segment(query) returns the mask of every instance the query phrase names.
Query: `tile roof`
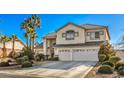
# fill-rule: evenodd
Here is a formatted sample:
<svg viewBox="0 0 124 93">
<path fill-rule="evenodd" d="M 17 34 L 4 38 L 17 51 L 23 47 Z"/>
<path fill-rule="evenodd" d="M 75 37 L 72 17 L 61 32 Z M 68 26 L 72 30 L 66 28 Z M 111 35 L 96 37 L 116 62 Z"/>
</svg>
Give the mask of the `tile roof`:
<svg viewBox="0 0 124 93">
<path fill-rule="evenodd" d="M 43 42 L 41 43 L 34 47 L 36 48 L 34 49 L 39 48 L 43 47 Z"/>
<path fill-rule="evenodd" d="M 90 24 L 81 24 L 80 26 L 86 29 L 97 29 L 102 28 L 106 28 L 107 26 L 98 25 Z"/>
<path fill-rule="evenodd" d="M 50 32 L 52 33 L 48 33 L 48 34 L 44 36 L 47 37 L 52 37 L 50 38 L 55 37 L 56 37 L 56 32 Z"/>
</svg>

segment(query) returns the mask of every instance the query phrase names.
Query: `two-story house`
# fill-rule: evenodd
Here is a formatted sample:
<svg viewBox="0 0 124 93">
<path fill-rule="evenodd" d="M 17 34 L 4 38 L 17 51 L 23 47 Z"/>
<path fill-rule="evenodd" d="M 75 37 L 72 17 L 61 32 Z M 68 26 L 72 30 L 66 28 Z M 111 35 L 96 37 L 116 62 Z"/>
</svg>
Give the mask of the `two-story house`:
<svg viewBox="0 0 124 93">
<path fill-rule="evenodd" d="M 44 37 L 43 45 L 44 51 L 44 55 L 48 55 L 50 57 L 54 56 L 58 56 L 60 61 L 98 61 L 98 53 L 100 46 L 103 42 L 108 41 L 109 43 L 110 37 L 108 30 L 108 27 L 106 26 L 95 25 L 91 24 L 78 25 L 71 23 L 69 23 L 60 28 L 56 31 L 52 33 L 50 33 L 45 36 Z"/>
</svg>

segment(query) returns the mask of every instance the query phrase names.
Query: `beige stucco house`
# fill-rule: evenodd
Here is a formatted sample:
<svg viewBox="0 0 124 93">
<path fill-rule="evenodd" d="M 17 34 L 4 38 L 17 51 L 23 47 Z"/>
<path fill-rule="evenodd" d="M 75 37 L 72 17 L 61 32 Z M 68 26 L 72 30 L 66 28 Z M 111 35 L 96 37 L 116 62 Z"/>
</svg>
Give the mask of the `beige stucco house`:
<svg viewBox="0 0 124 93">
<path fill-rule="evenodd" d="M 98 61 L 98 53 L 100 46 L 100 44 L 105 43 L 103 42 L 108 41 L 110 40 L 110 36 L 108 31 L 108 27 L 106 26 L 102 26 L 98 25 L 90 24 L 79 25 L 71 23 L 69 23 L 60 28 L 56 31 L 48 34 L 43 38 L 43 45 L 44 55 L 48 55 L 50 57 L 54 56 L 58 56 L 60 61 Z"/>
<path fill-rule="evenodd" d="M 18 52 L 22 51 L 22 50 L 25 46 L 25 44 L 18 38 L 15 42 L 15 52 Z M 6 43 L 7 56 L 8 55 L 9 55 L 12 50 L 12 45 L 13 45 L 12 41 L 10 41 Z M 3 45 L 4 44 L 0 43 L 0 57 L 2 56 L 3 50 L 2 52 L 3 46 Z"/>
<path fill-rule="evenodd" d="M 44 54 L 43 46 L 43 42 L 39 44 L 37 44 L 34 48 L 35 55 L 36 54 Z"/>
</svg>

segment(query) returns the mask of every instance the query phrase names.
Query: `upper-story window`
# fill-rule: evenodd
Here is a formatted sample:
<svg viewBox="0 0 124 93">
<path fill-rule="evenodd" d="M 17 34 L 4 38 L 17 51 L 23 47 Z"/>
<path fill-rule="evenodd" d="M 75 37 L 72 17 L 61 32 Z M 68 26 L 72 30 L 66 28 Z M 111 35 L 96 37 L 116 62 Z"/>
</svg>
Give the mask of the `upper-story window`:
<svg viewBox="0 0 124 93">
<path fill-rule="evenodd" d="M 93 40 L 100 39 L 100 35 L 104 35 L 104 32 L 102 31 L 98 31 L 100 32 L 87 32 L 87 36 L 90 36 L 90 40 Z"/>
<path fill-rule="evenodd" d="M 66 34 L 66 40 L 74 40 L 74 33 L 75 35 L 74 31 L 67 31 Z"/>
<path fill-rule="evenodd" d="M 67 40 L 74 40 L 74 38 L 79 36 L 79 33 L 72 30 L 68 30 L 70 31 L 66 31 L 66 33 L 62 33 L 62 37 L 66 39 Z"/>
</svg>

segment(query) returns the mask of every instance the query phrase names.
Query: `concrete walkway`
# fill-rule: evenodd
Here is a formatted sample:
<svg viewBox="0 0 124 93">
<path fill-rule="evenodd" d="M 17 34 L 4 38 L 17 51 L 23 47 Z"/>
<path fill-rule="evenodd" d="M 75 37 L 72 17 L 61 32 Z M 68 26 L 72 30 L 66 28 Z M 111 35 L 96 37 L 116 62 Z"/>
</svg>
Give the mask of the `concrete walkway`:
<svg viewBox="0 0 124 93">
<path fill-rule="evenodd" d="M 32 68 L 27 68 L 19 70 L 1 70 L 0 73 L 0 77 L 4 76 L 7 77 L 32 77 L 32 78 L 37 77 L 48 77 L 49 79 L 49 77 L 53 78 L 51 77 L 58 78 L 78 78 L 85 77 L 85 76 L 93 67 L 97 62 L 51 62 L 49 63 L 37 66 L 31 67 Z"/>
</svg>

